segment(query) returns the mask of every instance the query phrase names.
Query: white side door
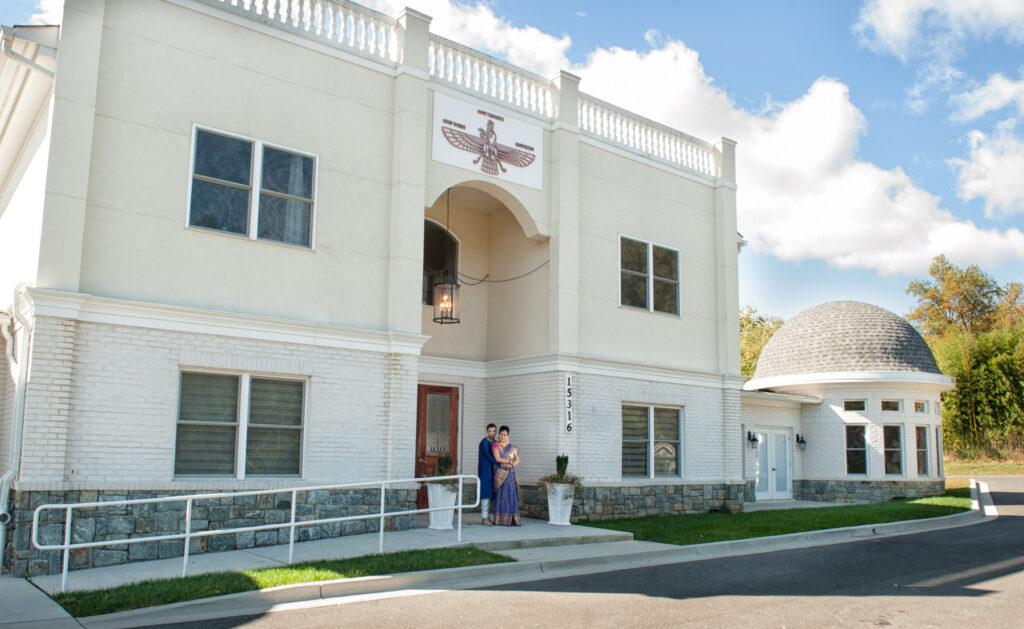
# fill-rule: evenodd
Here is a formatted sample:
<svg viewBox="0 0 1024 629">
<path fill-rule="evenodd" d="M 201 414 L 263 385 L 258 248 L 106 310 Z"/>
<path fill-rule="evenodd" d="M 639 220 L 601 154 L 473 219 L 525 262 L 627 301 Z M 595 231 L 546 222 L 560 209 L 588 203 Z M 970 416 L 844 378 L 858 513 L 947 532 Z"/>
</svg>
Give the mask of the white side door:
<svg viewBox="0 0 1024 629">
<path fill-rule="evenodd" d="M 775 500 L 792 498 L 791 457 L 789 430 L 760 430 L 755 432 L 759 442 L 757 453 L 755 496 L 756 500 Z"/>
</svg>

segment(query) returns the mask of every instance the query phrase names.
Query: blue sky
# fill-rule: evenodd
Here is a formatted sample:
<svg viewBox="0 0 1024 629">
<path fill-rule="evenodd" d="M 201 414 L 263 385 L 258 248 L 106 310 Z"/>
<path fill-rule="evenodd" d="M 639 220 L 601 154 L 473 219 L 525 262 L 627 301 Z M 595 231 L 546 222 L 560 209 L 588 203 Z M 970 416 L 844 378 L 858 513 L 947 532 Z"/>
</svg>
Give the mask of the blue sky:
<svg viewBox="0 0 1024 629">
<path fill-rule="evenodd" d="M 584 77 L 581 89 L 711 141 L 724 134 L 739 140 L 740 229 L 751 243 L 740 256 L 740 303 L 756 305 L 763 313 L 787 317 L 827 299 L 861 299 L 904 313 L 913 305 L 903 290 L 910 279 L 924 275 L 929 257 L 942 251 L 961 264 L 979 263 L 1001 281 L 1024 279 L 1024 171 L 1013 168 L 1018 157 L 1024 169 L 1024 126 L 1015 123 L 1024 112 L 1024 8 L 1019 0 L 922 0 L 914 12 L 902 11 L 898 0 L 736 1 L 555 2 L 532 0 L 494 0 L 483 5 L 447 0 L 415 0 L 407 3 L 433 16 L 435 31 L 546 74 L 565 66 Z M 0 7 L 0 23 L 24 23 L 35 9 L 35 0 L 6 0 Z M 372 0 L 367 3 L 393 14 L 398 0 Z M 989 82 L 995 74 L 1006 78 L 1005 83 Z"/>
</svg>

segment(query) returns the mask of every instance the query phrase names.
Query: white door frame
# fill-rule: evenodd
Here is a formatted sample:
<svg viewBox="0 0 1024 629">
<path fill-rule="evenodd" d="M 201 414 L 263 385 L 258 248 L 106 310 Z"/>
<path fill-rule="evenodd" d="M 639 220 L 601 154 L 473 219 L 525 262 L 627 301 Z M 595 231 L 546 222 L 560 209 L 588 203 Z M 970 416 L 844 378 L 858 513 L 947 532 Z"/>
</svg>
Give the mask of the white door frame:
<svg viewBox="0 0 1024 629">
<path fill-rule="evenodd" d="M 752 432 L 758 437 L 759 443 L 755 453 L 755 501 L 778 500 L 792 500 L 793 462 L 792 433 L 791 428 L 765 427 L 752 427 Z M 777 479 L 780 454 L 778 444 L 784 444 L 786 490 L 777 490 Z M 767 490 L 760 490 L 762 470 L 762 464 L 766 464 L 768 468 L 766 472 Z"/>
</svg>

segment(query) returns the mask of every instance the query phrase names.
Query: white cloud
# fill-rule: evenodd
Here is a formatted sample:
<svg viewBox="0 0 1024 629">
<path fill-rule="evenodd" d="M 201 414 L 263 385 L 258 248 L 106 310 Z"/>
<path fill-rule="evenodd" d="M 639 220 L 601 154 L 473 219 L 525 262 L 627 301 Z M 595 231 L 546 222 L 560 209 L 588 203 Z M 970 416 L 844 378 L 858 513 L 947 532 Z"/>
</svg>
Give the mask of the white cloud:
<svg viewBox="0 0 1024 629">
<path fill-rule="evenodd" d="M 914 112 L 925 113 L 937 93 L 953 91 L 964 76 L 955 63 L 963 53 L 968 39 L 989 39 L 1000 37 L 1011 42 L 1024 42 L 1024 0 L 867 0 L 861 8 L 854 30 L 864 45 L 876 51 L 891 54 L 905 62 L 913 61 L 919 64 L 915 83 L 907 90 L 906 105 Z"/>
<path fill-rule="evenodd" d="M 660 47 L 662 39 L 660 32 L 656 29 L 652 28 L 644 31 L 643 37 L 646 43 L 653 48 L 656 47 Z"/>
<path fill-rule="evenodd" d="M 572 40 L 567 36 L 555 36 L 531 27 L 518 27 L 495 15 L 489 6 L 457 4 L 448 0 L 413 0 L 412 6 L 434 17 L 433 30 L 460 42 L 486 50 L 536 72 L 550 75 L 563 67 L 581 75 L 583 91 L 702 138 L 728 136 L 739 141 L 739 226 L 754 250 L 790 261 L 817 259 L 838 267 L 871 269 L 883 274 L 923 272 L 933 256 L 943 252 L 958 263 L 969 262 L 992 266 L 1024 258 L 1024 234 L 1019 230 L 983 229 L 944 210 L 937 197 L 915 185 L 902 169 L 885 169 L 857 158 L 858 139 L 867 130 L 863 113 L 851 102 L 846 85 L 824 77 L 810 86 L 805 94 L 790 102 L 771 101 L 771 106 L 759 112 L 744 111 L 705 73 L 697 52 L 677 40 L 663 40 L 645 52 L 620 48 L 602 48 L 591 51 L 584 63 L 571 67 L 566 55 Z M 377 6 L 393 15 L 400 11 L 403 0 L 378 0 Z"/>
<path fill-rule="evenodd" d="M 62 20 L 64 4 L 64 0 L 37 0 L 35 12 L 29 16 L 29 24 L 60 24 Z"/>
<path fill-rule="evenodd" d="M 1000 110 L 1010 105 L 1016 105 L 1019 113 L 1024 114 L 1024 79 L 1017 81 L 1007 78 L 999 72 L 990 76 L 984 84 L 972 90 L 955 95 L 951 100 L 954 109 L 953 120 L 964 121 L 972 120 L 991 112 Z"/>
<path fill-rule="evenodd" d="M 586 18 L 588 14 L 586 13 L 588 12 L 580 10 L 575 12 L 576 17 L 581 18 Z"/>
<path fill-rule="evenodd" d="M 956 41 L 971 37 L 986 38 L 999 35 L 1010 41 L 1024 42 L 1024 3 L 1019 0 L 867 0 L 861 10 L 854 28 L 865 44 L 876 50 L 892 54 L 905 61 L 916 52 L 929 49 L 928 41 L 938 33 L 946 34 Z"/>
<path fill-rule="evenodd" d="M 557 71 L 570 66 L 566 53 L 571 44 L 571 39 L 568 35 L 556 36 L 542 31 L 532 26 L 516 26 L 497 16 L 490 6 L 483 3 L 462 4 L 447 0 L 366 0 L 364 4 L 389 15 L 398 15 L 406 5 L 432 17 L 431 31 L 442 36 L 477 49 L 500 56 L 513 63 L 546 77 L 554 76 Z"/>
<path fill-rule="evenodd" d="M 991 216 L 997 213 L 1011 214 L 1024 212 L 1024 142 L 1013 134 L 1014 121 L 1010 120 L 1000 125 L 994 135 L 987 135 L 979 131 L 972 131 L 969 136 L 971 149 L 969 159 L 950 160 L 951 165 L 959 171 L 958 184 L 958 196 L 965 201 L 980 199 L 984 200 L 986 216 Z"/>
</svg>

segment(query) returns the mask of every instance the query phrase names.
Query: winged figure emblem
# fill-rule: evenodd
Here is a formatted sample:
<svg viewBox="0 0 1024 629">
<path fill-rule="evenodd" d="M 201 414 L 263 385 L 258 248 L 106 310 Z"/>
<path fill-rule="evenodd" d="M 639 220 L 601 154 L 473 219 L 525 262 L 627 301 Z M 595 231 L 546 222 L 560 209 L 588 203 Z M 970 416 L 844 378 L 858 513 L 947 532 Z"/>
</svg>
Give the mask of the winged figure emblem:
<svg viewBox="0 0 1024 629">
<path fill-rule="evenodd" d="M 478 137 L 449 126 L 442 126 L 442 132 L 445 138 L 455 147 L 478 155 L 473 161 L 474 165 L 479 163 L 482 172 L 495 176 L 507 172 L 503 164 L 524 168 L 530 165 L 536 159 L 534 154 L 498 143 L 493 120 L 488 120 L 486 129 L 480 127 Z"/>
</svg>

